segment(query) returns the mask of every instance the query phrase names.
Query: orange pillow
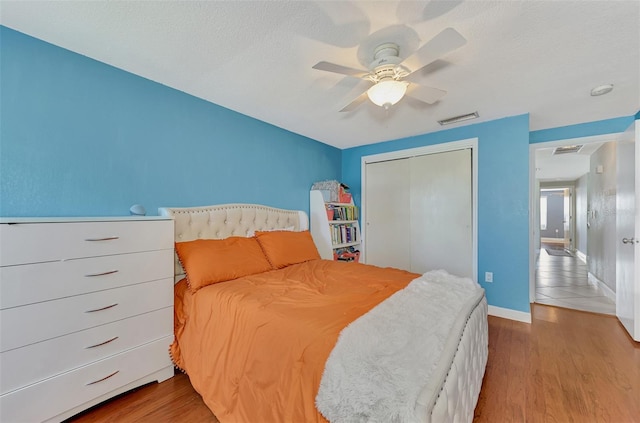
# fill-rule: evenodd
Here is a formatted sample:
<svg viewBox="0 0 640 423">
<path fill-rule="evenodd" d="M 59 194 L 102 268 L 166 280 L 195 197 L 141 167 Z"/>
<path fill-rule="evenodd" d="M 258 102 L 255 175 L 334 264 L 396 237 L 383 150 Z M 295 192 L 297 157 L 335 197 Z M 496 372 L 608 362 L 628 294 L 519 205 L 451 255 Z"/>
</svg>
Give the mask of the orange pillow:
<svg viewBox="0 0 640 423">
<path fill-rule="evenodd" d="M 301 231 L 303 232 L 279 231 L 272 231 L 266 232 L 260 231 L 256 231 L 255 235 L 267 258 L 275 270 L 294 264 L 321 258 L 309 231 Z"/>
<path fill-rule="evenodd" d="M 204 239 L 176 243 L 175 246 L 178 257 L 186 273 L 190 289 L 194 292 L 203 287 L 208 285 L 239 278 L 245 276 L 272 270 L 271 266 L 264 254 L 259 244 L 255 238 L 231 237 L 222 240 Z"/>
</svg>

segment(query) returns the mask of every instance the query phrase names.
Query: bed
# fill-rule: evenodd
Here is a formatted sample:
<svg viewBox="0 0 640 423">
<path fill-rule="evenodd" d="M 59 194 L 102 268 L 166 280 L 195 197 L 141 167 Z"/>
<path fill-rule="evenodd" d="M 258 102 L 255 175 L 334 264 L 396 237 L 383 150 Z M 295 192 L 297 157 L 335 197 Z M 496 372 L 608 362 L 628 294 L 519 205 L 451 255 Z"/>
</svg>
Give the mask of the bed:
<svg viewBox="0 0 640 423">
<path fill-rule="evenodd" d="M 326 261 L 314 256 L 309 246 L 308 219 L 304 212 L 246 204 L 229 204 L 216 206 L 185 208 L 159 208 L 159 214 L 174 218 L 176 247 L 175 278 L 175 340 L 170 350 L 174 364 L 188 375 L 193 386 L 221 422 L 251 421 L 415 421 L 423 422 L 472 421 L 488 356 L 487 305 L 484 293 L 475 283 L 441 272 L 418 275 L 400 270 L 353 263 Z M 416 306 L 423 310 L 426 298 L 435 298 L 432 311 L 414 312 Z M 393 392 L 378 388 L 393 378 L 398 380 Z M 214 268 L 202 258 L 210 257 L 213 251 L 220 265 Z M 461 305 L 449 307 L 447 296 Z M 230 252 L 242 248 L 242 257 Z M 433 351 L 426 351 L 433 344 L 440 345 Z"/>
</svg>

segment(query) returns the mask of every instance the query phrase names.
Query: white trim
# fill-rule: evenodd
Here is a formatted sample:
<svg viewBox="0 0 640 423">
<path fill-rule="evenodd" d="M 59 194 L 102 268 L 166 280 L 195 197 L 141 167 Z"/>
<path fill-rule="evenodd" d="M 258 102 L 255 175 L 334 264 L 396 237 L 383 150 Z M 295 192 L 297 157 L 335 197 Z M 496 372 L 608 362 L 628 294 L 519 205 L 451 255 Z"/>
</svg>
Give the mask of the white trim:
<svg viewBox="0 0 640 423">
<path fill-rule="evenodd" d="M 471 138 L 462 140 L 442 143 L 419 147 L 401 150 L 398 150 L 366 156 L 362 156 L 361 163 L 364 164 L 400 159 L 423 155 L 432 154 L 470 148 L 477 148 L 478 138 Z"/>
<path fill-rule="evenodd" d="M 604 296 L 612 300 L 615 304 L 616 300 L 616 294 L 611 288 L 598 278 L 590 272 L 588 272 L 588 283 L 592 285 L 597 286 L 603 292 Z"/>
<path fill-rule="evenodd" d="M 531 313 L 524 312 L 511 309 L 503 308 L 495 306 L 489 305 L 488 308 L 488 315 L 507 319 L 526 323 L 530 324 L 532 320 Z"/>
<path fill-rule="evenodd" d="M 0 224 L 20 224 L 43 223 L 64 223 L 87 222 L 101 222 L 124 221 L 142 221 L 165 220 L 171 220 L 171 217 L 161 216 L 104 216 L 100 217 L 0 217 Z"/>
<path fill-rule="evenodd" d="M 472 156 L 472 224 L 473 228 L 472 235 L 472 261 L 473 281 L 478 282 L 478 215 L 477 211 L 478 195 L 478 138 L 467 139 L 402 150 L 398 150 L 389 152 L 365 156 L 361 156 L 361 203 L 360 207 L 361 223 L 361 261 L 366 263 L 366 250 L 365 246 L 366 240 L 366 202 L 366 164 L 406 158 L 418 156 L 460 150 L 470 148 Z"/>
<path fill-rule="evenodd" d="M 582 262 L 586 264 L 587 262 L 587 257 L 585 253 L 581 252 L 581 251 L 576 249 L 575 253 L 577 258 L 581 260 Z"/>
<path fill-rule="evenodd" d="M 531 303 L 535 302 L 535 280 L 536 258 L 537 254 L 536 247 L 536 229 L 539 221 L 538 210 L 536 203 L 536 190 L 535 163 L 535 153 L 536 149 L 566 146 L 578 144 L 603 143 L 617 140 L 621 133 L 615 133 L 584 137 L 567 139 L 529 144 L 529 218 L 529 231 L 530 235 L 529 244 L 529 294 Z"/>
</svg>

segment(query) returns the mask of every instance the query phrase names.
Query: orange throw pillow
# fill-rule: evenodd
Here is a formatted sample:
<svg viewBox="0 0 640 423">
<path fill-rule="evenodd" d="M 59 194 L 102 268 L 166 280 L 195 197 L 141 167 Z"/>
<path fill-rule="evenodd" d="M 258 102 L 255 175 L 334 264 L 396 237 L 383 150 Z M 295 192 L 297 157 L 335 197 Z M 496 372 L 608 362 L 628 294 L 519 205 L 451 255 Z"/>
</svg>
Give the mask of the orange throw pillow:
<svg viewBox="0 0 640 423">
<path fill-rule="evenodd" d="M 231 237 L 222 240 L 204 239 L 176 243 L 175 246 L 178 257 L 186 273 L 190 289 L 194 292 L 203 287 L 208 285 L 239 278 L 245 276 L 272 270 L 271 266 L 259 244 L 255 238 Z"/>
<path fill-rule="evenodd" d="M 305 262 L 311 260 L 320 259 L 320 256 L 309 231 L 294 232 L 288 231 L 272 231 L 266 232 L 260 231 L 256 231 L 255 235 L 262 248 L 264 253 L 274 269 L 279 269 L 294 264 Z"/>
</svg>

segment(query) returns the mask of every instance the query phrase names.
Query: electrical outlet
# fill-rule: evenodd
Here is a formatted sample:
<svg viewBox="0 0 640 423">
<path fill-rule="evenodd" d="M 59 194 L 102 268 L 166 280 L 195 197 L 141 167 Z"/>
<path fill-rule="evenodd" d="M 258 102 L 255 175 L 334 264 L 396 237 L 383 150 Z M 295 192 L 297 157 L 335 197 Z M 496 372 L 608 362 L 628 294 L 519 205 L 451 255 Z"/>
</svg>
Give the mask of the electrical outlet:
<svg viewBox="0 0 640 423">
<path fill-rule="evenodd" d="M 493 283 L 493 273 L 491 272 L 485 272 L 485 282 Z"/>
</svg>

